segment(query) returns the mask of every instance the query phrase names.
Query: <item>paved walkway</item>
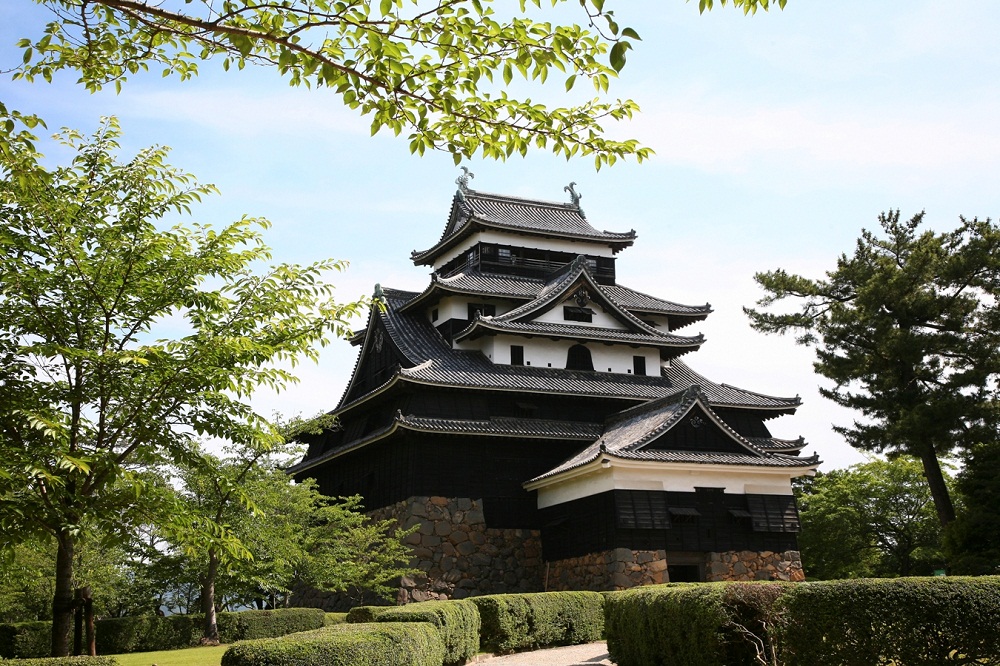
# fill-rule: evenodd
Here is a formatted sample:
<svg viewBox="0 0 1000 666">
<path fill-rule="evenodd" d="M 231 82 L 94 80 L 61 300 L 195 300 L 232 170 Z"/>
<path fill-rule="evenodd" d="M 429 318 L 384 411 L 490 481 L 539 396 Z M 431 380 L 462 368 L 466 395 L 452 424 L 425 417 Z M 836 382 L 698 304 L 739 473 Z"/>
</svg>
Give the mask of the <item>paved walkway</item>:
<svg viewBox="0 0 1000 666">
<path fill-rule="evenodd" d="M 587 644 L 561 647 L 496 657 L 487 658 L 477 662 L 477 666 L 481 665 L 490 666 L 614 666 L 609 657 L 606 641 Z"/>
</svg>

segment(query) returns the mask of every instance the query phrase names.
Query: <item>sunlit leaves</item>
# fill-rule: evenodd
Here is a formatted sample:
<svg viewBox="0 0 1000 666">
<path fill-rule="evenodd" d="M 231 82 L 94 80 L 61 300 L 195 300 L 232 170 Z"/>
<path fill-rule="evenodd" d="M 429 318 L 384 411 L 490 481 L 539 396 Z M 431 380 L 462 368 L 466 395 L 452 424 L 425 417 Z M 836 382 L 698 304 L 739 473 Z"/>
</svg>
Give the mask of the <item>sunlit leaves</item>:
<svg viewBox="0 0 1000 666">
<path fill-rule="evenodd" d="M 21 41 L 25 60 L 14 76 L 30 80 L 67 68 L 79 70 L 83 84 L 93 91 L 112 83 L 117 87 L 134 74 L 155 64 L 164 75 L 195 76 L 199 61 L 220 57 L 224 69 L 254 64 L 273 66 L 292 84 L 331 88 L 345 105 L 371 118 L 372 133 L 385 129 L 409 139 L 411 151 L 442 150 L 454 154 L 457 161 L 477 154 L 499 160 L 532 148 L 547 149 L 564 156 L 593 154 L 598 168 L 633 154 L 640 162 L 652 153 L 634 141 L 619 141 L 605 138 L 603 123 L 627 117 L 638 108 L 631 100 L 609 102 L 599 98 L 570 107 L 535 103 L 522 91 L 526 85 L 544 84 L 553 71 L 568 75 L 566 90 L 579 77 L 590 79 L 600 96 L 608 92 L 611 79 L 626 65 L 626 53 L 640 36 L 633 28 L 621 27 L 603 2 L 590 0 L 581 4 L 588 27 L 559 25 L 520 14 L 500 18 L 490 0 L 454 0 L 430 6 L 396 0 L 292 0 L 278 4 L 233 0 L 218 7 L 208 0 L 192 0 L 178 7 L 125 0 L 39 0 L 58 16 L 38 39 Z M 534 2 L 535 14 L 544 14 L 540 3 Z"/>
<path fill-rule="evenodd" d="M 771 6 L 777 5 L 780 9 L 784 9 L 788 0 L 732 0 L 733 6 L 743 10 L 744 14 L 755 14 L 758 9 L 762 9 L 767 12 Z M 713 9 L 714 5 L 714 0 L 698 0 L 699 4 L 699 10 L 701 13 Z M 727 4 L 727 0 L 717 0 L 722 7 Z"/>
</svg>

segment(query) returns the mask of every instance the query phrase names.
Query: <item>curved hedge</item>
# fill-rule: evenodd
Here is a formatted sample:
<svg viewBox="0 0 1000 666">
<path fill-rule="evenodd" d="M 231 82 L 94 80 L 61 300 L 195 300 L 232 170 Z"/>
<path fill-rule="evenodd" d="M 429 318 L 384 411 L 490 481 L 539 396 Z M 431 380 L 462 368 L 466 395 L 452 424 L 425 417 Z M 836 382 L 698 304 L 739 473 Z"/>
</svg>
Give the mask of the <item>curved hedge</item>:
<svg viewBox="0 0 1000 666">
<path fill-rule="evenodd" d="M 961 655 L 965 663 L 1000 665 L 1000 577 L 951 577 L 847 580 L 798 584 L 778 601 L 787 616 L 787 625 L 782 635 L 785 663 L 791 666 L 861 666 L 893 662 L 899 666 L 927 666 L 956 662 Z"/>
<path fill-rule="evenodd" d="M 600 640 L 604 631 L 604 597 L 598 592 L 550 592 L 542 593 L 495 595 L 469 598 L 479 609 L 481 624 L 480 649 L 497 653 L 506 653 L 549 646 L 577 644 Z"/>
<path fill-rule="evenodd" d="M 481 624 L 479 612 L 475 604 L 468 600 L 450 600 L 448 601 L 432 601 L 387 608 L 377 614 L 377 622 L 427 622 L 435 626 L 440 633 L 445 646 L 444 665 L 462 664 L 476 655 L 479 650 Z"/>
<path fill-rule="evenodd" d="M 357 666 L 442 666 L 446 649 L 438 631 L 432 624 L 422 622 L 374 623 L 335 625 L 303 634 L 274 639 L 266 639 L 242 642 L 231 646 L 222 657 L 221 666 Z"/>
</svg>

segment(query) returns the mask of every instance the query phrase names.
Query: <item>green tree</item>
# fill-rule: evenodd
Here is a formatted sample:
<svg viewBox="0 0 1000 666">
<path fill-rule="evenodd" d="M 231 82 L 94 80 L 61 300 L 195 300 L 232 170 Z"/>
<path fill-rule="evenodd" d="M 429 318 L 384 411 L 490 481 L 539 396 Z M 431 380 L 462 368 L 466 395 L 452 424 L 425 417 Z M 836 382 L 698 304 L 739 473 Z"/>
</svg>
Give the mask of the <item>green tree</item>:
<svg viewBox="0 0 1000 666">
<path fill-rule="evenodd" d="M 184 519 L 184 514 L 164 510 L 167 495 L 143 471 L 195 459 L 197 435 L 264 447 L 280 439 L 266 420 L 255 413 L 246 400 L 260 385 L 281 390 L 295 375 L 273 363 L 313 357 L 331 334 L 342 334 L 358 305 L 336 305 L 322 274 L 344 266 L 329 260 L 304 267 L 277 264 L 260 274 L 254 270 L 271 257 L 258 231 L 267 221 L 245 218 L 223 228 L 166 226 L 165 216 L 186 211 L 213 187 L 196 184 L 191 176 L 165 164 L 165 148 L 148 148 L 123 163 L 117 160 L 119 129 L 111 119 L 90 140 L 66 130 L 61 139 L 77 153 L 70 166 L 46 170 L 31 143 L 15 138 L 0 154 L 0 349 L 6 358 L 0 402 L 0 529 L 8 542 L 50 534 L 58 544 L 53 601 L 53 655 L 66 655 L 72 613 L 74 556 L 85 528 L 110 539 L 137 525 Z"/>
<path fill-rule="evenodd" d="M 954 520 L 955 512 L 938 456 L 994 436 L 997 410 L 992 395 L 1000 362 L 1000 312 L 996 306 L 1000 288 L 1000 229 L 988 220 L 965 220 L 952 232 L 921 231 L 923 212 L 904 222 L 897 211 L 879 216 L 883 235 L 864 230 L 852 256 L 842 255 L 825 279 L 812 279 L 777 270 L 754 276 L 767 295 L 756 303 L 763 309 L 787 298 L 804 301 L 795 311 L 776 313 L 744 308 L 754 329 L 768 333 L 796 332 L 798 343 L 816 347 L 815 371 L 834 382 L 833 388 L 820 388 L 822 395 L 862 414 L 852 425 L 834 427 L 853 446 L 862 450 L 914 455 L 921 461 L 940 521 L 945 525 Z"/>
<path fill-rule="evenodd" d="M 797 492 L 802 526 L 799 542 L 809 577 L 821 579 L 926 574 L 943 561 L 940 549 L 942 529 L 936 517 L 930 492 L 924 479 L 920 462 L 907 456 L 888 461 L 878 460 L 819 475 Z"/>
<path fill-rule="evenodd" d="M 398 135 L 405 132 L 412 152 L 434 149 L 449 151 L 457 161 L 477 154 L 501 160 L 535 146 L 566 156 L 593 154 L 597 168 L 631 154 L 640 162 L 652 153 L 633 140 L 616 141 L 604 137 L 603 122 L 630 117 L 639 107 L 631 100 L 605 102 L 599 96 L 572 107 L 548 107 L 510 88 L 514 77 L 543 84 L 550 75 L 560 77 L 567 92 L 578 81 L 589 81 L 600 95 L 608 92 L 610 80 L 625 66 L 626 55 L 639 35 L 631 28 L 620 26 L 603 0 L 579 2 L 589 28 L 534 19 L 524 5 L 495 7 L 489 0 L 440 0 L 430 3 L 391 0 L 299 0 L 265 3 L 242 0 L 195 0 L 169 4 L 132 0 L 35 0 L 53 11 L 53 19 L 36 37 L 23 39 L 24 62 L 14 75 L 29 81 L 65 69 L 76 69 L 89 90 L 111 83 L 118 87 L 130 76 L 152 67 L 185 79 L 197 74 L 199 62 L 218 56 L 224 69 L 255 64 L 275 67 L 292 84 L 332 88 L 345 105 L 371 118 L 372 133 L 385 129 Z M 748 13 L 770 6 L 769 0 L 732 0 Z M 700 0 L 701 11 L 712 8 L 712 0 Z M 542 13 L 541 0 L 532 0 L 535 13 Z"/>
<path fill-rule="evenodd" d="M 956 490 L 962 501 L 962 508 L 955 522 L 950 526 L 946 540 L 951 569 L 956 573 L 978 575 L 1000 575 L 1000 442 L 994 440 L 973 445 L 964 453 L 962 468 L 956 477 Z"/>
</svg>

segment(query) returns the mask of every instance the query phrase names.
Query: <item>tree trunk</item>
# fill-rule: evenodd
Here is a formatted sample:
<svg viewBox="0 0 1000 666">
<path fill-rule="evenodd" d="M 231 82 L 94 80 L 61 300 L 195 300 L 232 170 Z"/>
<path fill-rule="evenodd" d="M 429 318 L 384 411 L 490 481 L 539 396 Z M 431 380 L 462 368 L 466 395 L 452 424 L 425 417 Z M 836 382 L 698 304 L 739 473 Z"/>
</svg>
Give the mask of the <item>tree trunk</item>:
<svg viewBox="0 0 1000 666">
<path fill-rule="evenodd" d="M 91 587 L 89 586 L 83 588 L 83 601 L 86 637 L 87 645 L 87 655 L 92 656 L 96 656 L 96 640 L 95 621 L 93 609 L 93 599 Z"/>
<path fill-rule="evenodd" d="M 58 532 L 57 538 L 58 546 L 56 563 L 55 590 L 53 598 L 52 612 L 53 618 L 51 640 L 51 656 L 56 657 L 70 656 L 70 636 L 74 618 L 73 562 L 75 547 L 75 538 L 68 530 Z"/>
<path fill-rule="evenodd" d="M 215 600 L 215 583 L 219 565 L 219 560 L 216 552 L 213 547 L 209 552 L 209 566 L 206 574 L 201 577 L 201 592 L 202 608 L 204 615 L 204 632 L 200 643 L 207 645 L 219 645 L 219 639 Z"/>
<path fill-rule="evenodd" d="M 924 471 L 931 493 L 939 519 L 943 527 L 946 527 L 955 520 L 955 510 L 932 442 L 921 445 L 920 456 Z"/>
</svg>

